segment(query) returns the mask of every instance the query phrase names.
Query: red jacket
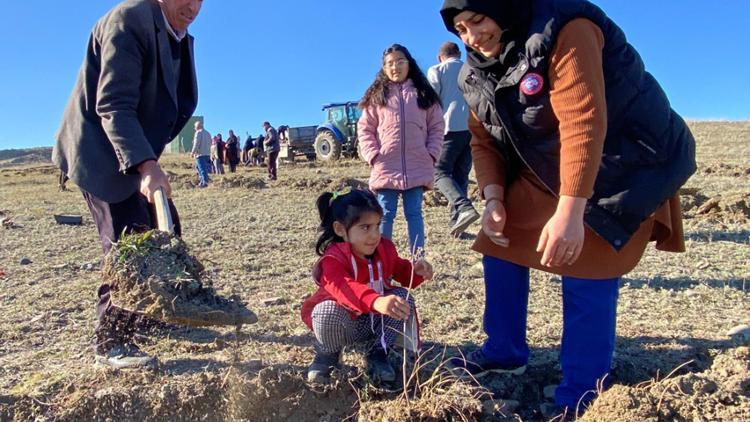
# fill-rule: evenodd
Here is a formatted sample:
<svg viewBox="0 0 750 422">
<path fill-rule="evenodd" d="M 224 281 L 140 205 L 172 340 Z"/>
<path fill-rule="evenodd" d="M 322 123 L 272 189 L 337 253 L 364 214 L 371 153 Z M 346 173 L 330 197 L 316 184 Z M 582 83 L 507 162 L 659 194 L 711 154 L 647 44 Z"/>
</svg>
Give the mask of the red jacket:
<svg viewBox="0 0 750 422">
<path fill-rule="evenodd" d="M 370 274 L 368 266 L 368 260 L 357 257 L 351 251 L 351 245 L 347 242 L 337 242 L 328 246 L 324 254 L 317 262 L 313 268 L 312 276 L 320 288 L 309 298 L 304 301 L 301 310 L 302 321 L 312 330 L 312 311 L 317 304 L 327 300 L 334 300 L 340 305 L 348 309 L 353 319 L 361 315 L 374 312 L 372 306 L 374 301 L 381 296 L 368 285 L 370 281 Z M 394 245 L 390 240 L 383 238 L 377 248 L 372 260 L 374 277 L 378 278 L 378 261 L 382 267 L 385 290 L 392 289 L 391 278 L 395 280 L 404 287 L 408 287 L 412 276 L 412 265 L 410 261 L 399 257 Z M 422 277 L 414 274 L 411 287 L 415 288 L 424 281 Z M 356 266 L 356 279 L 353 261 Z"/>
</svg>

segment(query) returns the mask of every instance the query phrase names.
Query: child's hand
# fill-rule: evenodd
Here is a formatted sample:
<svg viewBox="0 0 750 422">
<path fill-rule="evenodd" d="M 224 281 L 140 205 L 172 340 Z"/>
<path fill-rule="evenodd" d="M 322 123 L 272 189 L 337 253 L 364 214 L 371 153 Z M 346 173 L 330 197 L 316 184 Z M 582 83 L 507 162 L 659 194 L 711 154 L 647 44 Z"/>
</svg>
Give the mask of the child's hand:
<svg viewBox="0 0 750 422">
<path fill-rule="evenodd" d="M 414 273 L 422 277 L 426 280 L 432 279 L 433 275 L 433 267 L 429 262 L 424 259 L 419 259 L 414 265 Z"/>
<path fill-rule="evenodd" d="M 372 308 L 380 314 L 388 316 L 397 320 L 406 320 L 410 314 L 410 307 L 407 301 L 396 295 L 386 295 L 380 297 L 373 302 Z"/>
</svg>

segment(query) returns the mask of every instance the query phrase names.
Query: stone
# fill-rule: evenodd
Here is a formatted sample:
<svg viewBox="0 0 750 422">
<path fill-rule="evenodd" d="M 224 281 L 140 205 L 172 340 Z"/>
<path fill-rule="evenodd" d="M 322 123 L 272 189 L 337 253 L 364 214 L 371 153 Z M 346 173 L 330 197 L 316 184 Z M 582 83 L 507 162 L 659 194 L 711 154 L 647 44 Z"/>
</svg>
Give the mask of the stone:
<svg viewBox="0 0 750 422">
<path fill-rule="evenodd" d="M 744 340 L 750 340 L 750 325 L 746 324 L 741 324 L 734 327 L 727 332 L 727 336 L 733 338 Z"/>
<path fill-rule="evenodd" d="M 262 304 L 265 306 L 272 306 L 281 305 L 285 303 L 286 302 L 284 298 L 278 297 L 270 297 L 272 298 L 267 298 L 262 300 Z"/>
<path fill-rule="evenodd" d="M 26 257 L 24 257 L 20 260 L 19 264 L 22 265 L 27 265 L 32 264 L 33 261 L 30 259 Z"/>
</svg>

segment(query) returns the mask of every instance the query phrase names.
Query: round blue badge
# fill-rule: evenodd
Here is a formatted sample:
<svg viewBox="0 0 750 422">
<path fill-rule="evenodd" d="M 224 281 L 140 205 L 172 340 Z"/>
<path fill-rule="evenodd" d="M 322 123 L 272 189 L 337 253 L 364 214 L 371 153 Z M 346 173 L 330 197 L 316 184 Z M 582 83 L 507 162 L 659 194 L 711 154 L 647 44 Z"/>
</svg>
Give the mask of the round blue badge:
<svg viewBox="0 0 750 422">
<path fill-rule="evenodd" d="M 539 93 L 542 89 L 544 85 L 544 80 L 542 76 L 536 73 L 529 73 L 522 78 L 520 85 L 520 89 L 523 94 L 528 95 L 534 95 Z"/>
</svg>

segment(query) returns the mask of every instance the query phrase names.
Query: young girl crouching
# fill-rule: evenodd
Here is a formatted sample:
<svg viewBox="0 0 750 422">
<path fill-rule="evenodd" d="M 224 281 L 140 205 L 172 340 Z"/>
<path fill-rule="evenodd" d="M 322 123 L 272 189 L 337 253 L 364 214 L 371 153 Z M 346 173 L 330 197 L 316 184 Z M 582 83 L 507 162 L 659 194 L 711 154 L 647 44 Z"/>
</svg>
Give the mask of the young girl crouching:
<svg viewBox="0 0 750 422">
<path fill-rule="evenodd" d="M 316 251 L 320 258 L 313 268 L 313 277 L 318 286 L 318 291 L 305 301 L 301 310 L 302 319 L 315 335 L 315 357 L 308 370 L 307 378 L 311 382 L 325 383 L 329 381 L 332 369 L 339 366 L 341 351 L 346 346 L 368 341 L 369 347 L 366 356 L 368 376 L 375 382 L 393 382 L 397 374 L 387 358 L 388 351 L 404 328 L 404 322 L 416 314 L 414 300 L 406 288 L 392 286 L 391 278 L 402 286 L 415 288 L 433 275 L 432 266 L 422 258 L 413 265 L 410 260 L 400 258 L 392 241 L 381 237 L 379 227 L 384 212 L 372 192 L 364 190 L 350 190 L 336 193 L 325 192 L 316 200 L 321 221 Z"/>
</svg>

